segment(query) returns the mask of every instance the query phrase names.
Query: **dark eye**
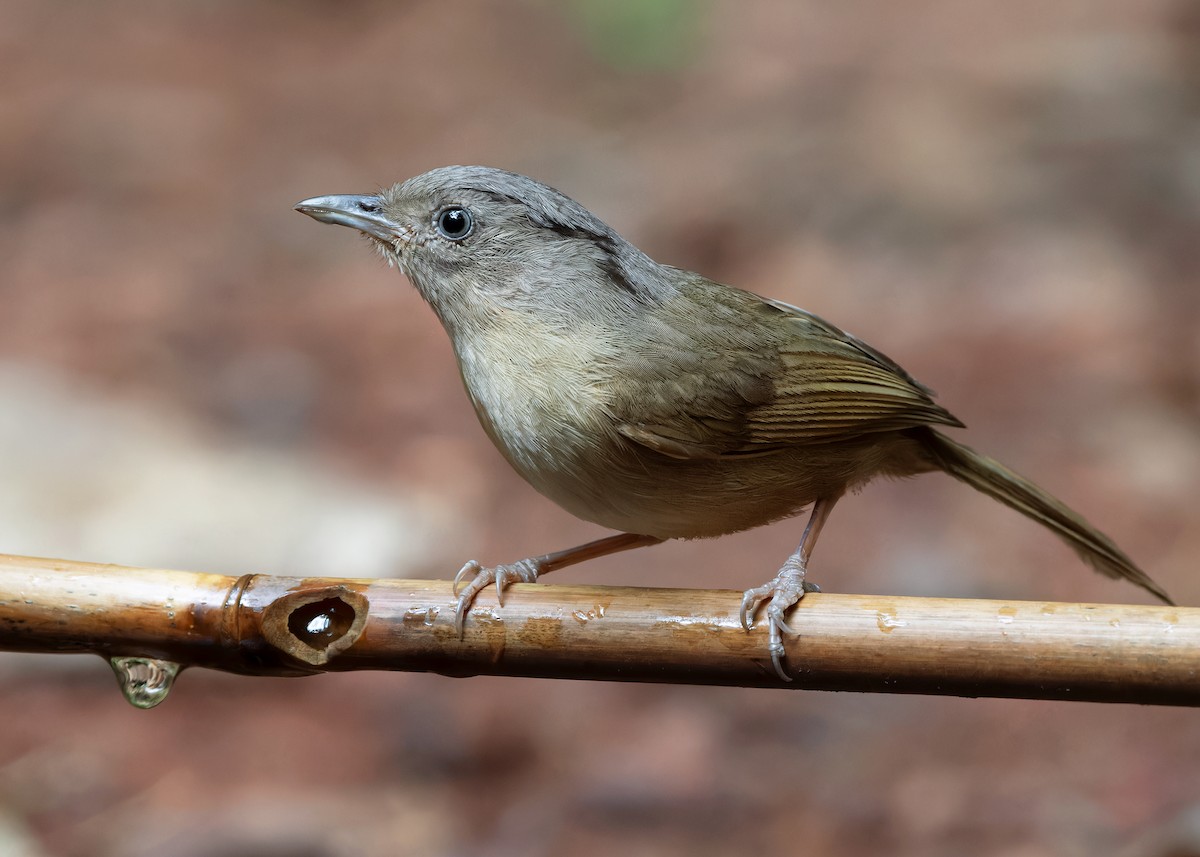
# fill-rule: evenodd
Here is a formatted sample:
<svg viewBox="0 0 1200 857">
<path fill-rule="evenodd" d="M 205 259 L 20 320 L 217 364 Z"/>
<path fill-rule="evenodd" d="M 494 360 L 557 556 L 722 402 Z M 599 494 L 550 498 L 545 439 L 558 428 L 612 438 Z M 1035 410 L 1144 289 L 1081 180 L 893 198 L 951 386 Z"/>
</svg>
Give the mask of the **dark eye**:
<svg viewBox="0 0 1200 857">
<path fill-rule="evenodd" d="M 364 213 L 377 213 L 381 211 L 381 206 L 374 202 L 366 200 L 361 200 L 357 203 L 357 207 Z"/>
<path fill-rule="evenodd" d="M 452 241 L 461 241 L 469 235 L 473 227 L 473 218 L 468 210 L 460 206 L 451 206 L 441 210 L 435 217 L 435 222 L 437 230 L 442 237 Z"/>
</svg>

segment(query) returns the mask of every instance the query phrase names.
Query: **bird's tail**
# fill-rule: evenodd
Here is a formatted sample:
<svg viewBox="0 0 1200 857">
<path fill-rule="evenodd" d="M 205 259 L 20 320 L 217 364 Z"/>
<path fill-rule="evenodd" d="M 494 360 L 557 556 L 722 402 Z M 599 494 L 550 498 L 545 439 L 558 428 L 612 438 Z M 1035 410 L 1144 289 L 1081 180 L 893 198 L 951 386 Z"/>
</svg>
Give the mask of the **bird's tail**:
<svg viewBox="0 0 1200 857">
<path fill-rule="evenodd" d="M 937 466 L 955 478 L 1022 513 L 1056 533 L 1096 570 L 1110 577 L 1123 578 L 1143 588 L 1168 604 L 1175 604 L 1162 588 L 1145 573 L 1106 536 L 1093 527 L 1079 515 L 1036 485 L 997 462 L 931 429 L 923 429 L 920 434 L 925 447 Z"/>
</svg>

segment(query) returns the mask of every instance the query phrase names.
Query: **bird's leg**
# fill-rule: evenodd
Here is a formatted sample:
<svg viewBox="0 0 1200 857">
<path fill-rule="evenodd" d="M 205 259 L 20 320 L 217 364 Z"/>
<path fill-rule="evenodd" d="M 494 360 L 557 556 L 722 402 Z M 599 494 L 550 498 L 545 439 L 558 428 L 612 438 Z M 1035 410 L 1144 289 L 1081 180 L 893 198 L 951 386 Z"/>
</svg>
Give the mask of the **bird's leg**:
<svg viewBox="0 0 1200 857">
<path fill-rule="evenodd" d="M 502 602 L 503 589 L 515 582 L 532 583 L 545 573 L 585 561 L 618 552 L 657 544 L 664 540 L 656 537 L 631 533 L 622 533 L 564 550 L 494 567 L 484 567 L 475 560 L 467 561 L 454 578 L 454 592 L 457 596 L 455 615 L 455 626 L 461 640 L 464 630 L 465 616 L 480 591 L 495 582 L 498 601 Z M 459 593 L 460 583 L 473 575 L 470 581 Z"/>
<path fill-rule="evenodd" d="M 785 562 L 775 577 L 762 586 L 746 590 L 743 596 L 740 612 L 741 625 L 748 631 L 752 628 L 754 614 L 765 601 L 769 638 L 769 652 L 777 674 L 785 681 L 792 681 L 782 667 L 785 652 L 781 633 L 795 634 L 784 619 L 785 613 L 799 601 L 806 592 L 819 591 L 819 587 L 805 580 L 807 565 L 813 549 L 823 527 L 838 497 L 818 499 L 813 506 L 798 548 Z"/>
</svg>

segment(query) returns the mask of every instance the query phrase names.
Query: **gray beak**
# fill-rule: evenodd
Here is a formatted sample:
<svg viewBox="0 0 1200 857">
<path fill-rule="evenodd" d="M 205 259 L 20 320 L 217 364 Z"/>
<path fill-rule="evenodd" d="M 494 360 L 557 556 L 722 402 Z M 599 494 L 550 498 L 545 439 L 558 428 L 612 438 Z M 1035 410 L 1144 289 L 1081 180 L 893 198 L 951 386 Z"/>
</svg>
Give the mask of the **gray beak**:
<svg viewBox="0 0 1200 857">
<path fill-rule="evenodd" d="M 332 195 L 307 199 L 295 204 L 294 209 L 321 222 L 351 227 L 360 231 L 389 245 L 394 244 L 397 239 L 404 237 L 403 231 L 383 214 L 383 202 L 380 197 L 369 195 Z"/>
</svg>

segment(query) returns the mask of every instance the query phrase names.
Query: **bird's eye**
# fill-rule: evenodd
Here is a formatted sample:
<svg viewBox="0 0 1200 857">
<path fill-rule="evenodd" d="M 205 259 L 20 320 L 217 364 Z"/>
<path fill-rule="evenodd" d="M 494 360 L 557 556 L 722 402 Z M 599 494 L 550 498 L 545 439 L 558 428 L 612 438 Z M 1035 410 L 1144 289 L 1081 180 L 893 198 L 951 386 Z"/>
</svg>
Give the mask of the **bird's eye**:
<svg viewBox="0 0 1200 857">
<path fill-rule="evenodd" d="M 460 206 L 450 206 L 439 211 L 435 217 L 435 223 L 438 233 L 443 237 L 452 241 L 460 241 L 464 239 L 471 233 L 473 226 L 473 218 L 468 210 Z"/>
<path fill-rule="evenodd" d="M 381 206 L 377 203 L 366 200 L 361 200 L 357 203 L 357 207 L 364 213 L 377 213 L 381 211 Z"/>
</svg>

